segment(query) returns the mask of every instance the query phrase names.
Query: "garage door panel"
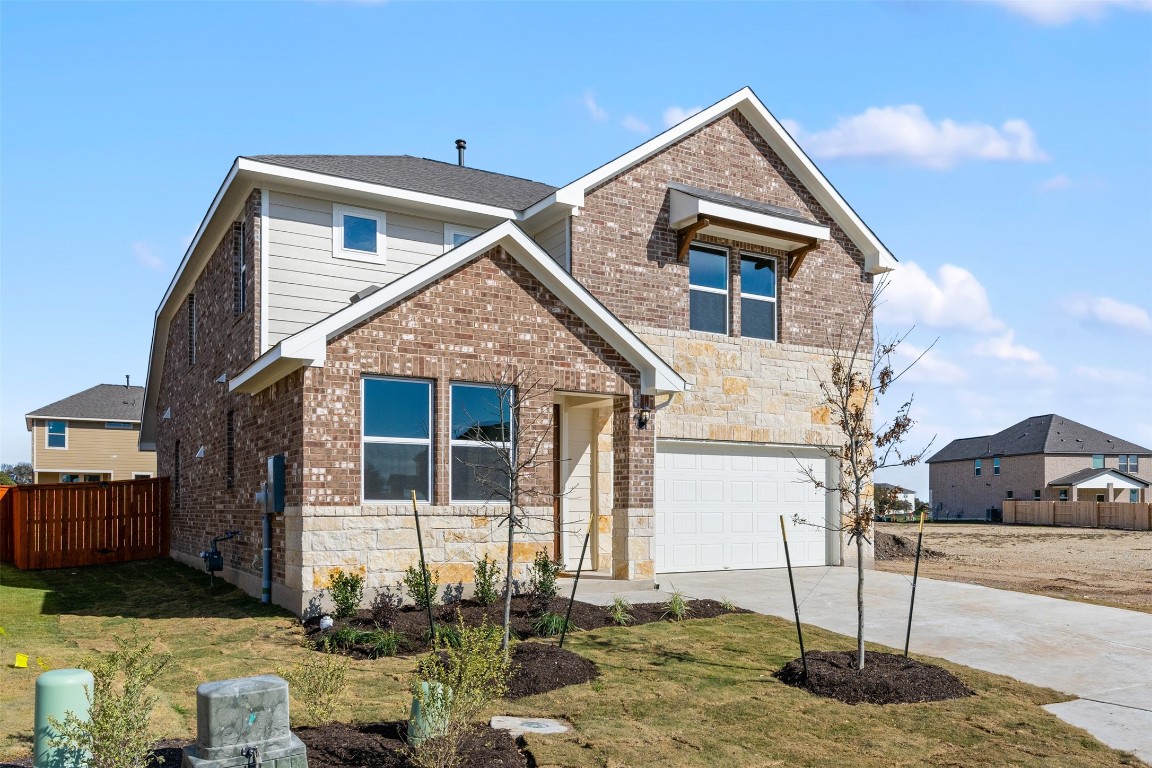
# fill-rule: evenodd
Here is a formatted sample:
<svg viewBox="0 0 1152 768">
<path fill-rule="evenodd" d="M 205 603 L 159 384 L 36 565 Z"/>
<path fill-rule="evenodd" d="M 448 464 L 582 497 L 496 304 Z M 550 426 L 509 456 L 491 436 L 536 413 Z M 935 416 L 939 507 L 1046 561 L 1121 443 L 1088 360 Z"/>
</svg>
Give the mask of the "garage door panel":
<svg viewBox="0 0 1152 768">
<path fill-rule="evenodd" d="M 656 492 L 653 552 L 657 572 L 667 572 L 745 568 L 784 567 L 785 561 L 779 522 L 780 514 L 785 516 L 793 565 L 822 565 L 828 562 L 826 535 L 822 527 L 792 523 L 794 515 L 822 526 L 825 519 L 826 495 L 808 482 L 795 458 L 785 449 L 756 446 L 661 441 L 658 445 L 654 481 Z M 824 459 L 805 457 L 805 464 L 820 468 L 816 475 L 823 476 Z"/>
</svg>

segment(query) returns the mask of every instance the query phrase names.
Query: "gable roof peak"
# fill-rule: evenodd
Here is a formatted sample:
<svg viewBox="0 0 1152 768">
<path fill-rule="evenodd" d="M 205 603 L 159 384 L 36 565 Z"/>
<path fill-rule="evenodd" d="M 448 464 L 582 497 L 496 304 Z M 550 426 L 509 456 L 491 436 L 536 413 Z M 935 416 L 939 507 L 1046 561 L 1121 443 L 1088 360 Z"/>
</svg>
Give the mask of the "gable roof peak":
<svg viewBox="0 0 1152 768">
<path fill-rule="evenodd" d="M 963 460 L 997 456 L 1040 454 L 1079 454 L 1083 455 L 1119 453 L 1145 455 L 1152 454 L 1149 449 L 1095 429 L 1057 414 L 1046 414 L 1029 417 L 995 434 L 982 436 L 955 439 L 928 459 L 926 463 Z"/>
</svg>

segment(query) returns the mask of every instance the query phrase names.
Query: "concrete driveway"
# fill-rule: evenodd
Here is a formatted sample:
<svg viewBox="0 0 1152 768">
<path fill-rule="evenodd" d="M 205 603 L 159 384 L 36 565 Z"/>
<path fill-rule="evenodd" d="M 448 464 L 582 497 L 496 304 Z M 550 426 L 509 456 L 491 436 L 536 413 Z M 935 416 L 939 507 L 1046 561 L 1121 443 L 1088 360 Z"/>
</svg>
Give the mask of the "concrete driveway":
<svg viewBox="0 0 1152 768">
<path fill-rule="evenodd" d="M 1044 707 L 1062 719 L 1086 730 L 1108 746 L 1132 752 L 1152 764 L 1152 615 L 959 583 L 922 579 L 918 582 L 910 651 L 943 658 L 957 663 L 1065 692 L 1077 699 Z M 675 588 L 694 598 L 729 599 L 748 610 L 793 619 L 786 569 L 680 574 L 662 574 L 656 578 L 660 591 L 629 591 L 628 583 L 583 578 L 577 595 L 588 602 L 608 604 L 616 594 L 637 603 L 663 600 Z M 820 567 L 795 570 L 801 621 L 854 637 L 856 632 L 856 571 L 851 568 Z M 902 575 L 869 570 L 865 575 L 865 639 L 903 649 L 912 579 Z"/>
</svg>

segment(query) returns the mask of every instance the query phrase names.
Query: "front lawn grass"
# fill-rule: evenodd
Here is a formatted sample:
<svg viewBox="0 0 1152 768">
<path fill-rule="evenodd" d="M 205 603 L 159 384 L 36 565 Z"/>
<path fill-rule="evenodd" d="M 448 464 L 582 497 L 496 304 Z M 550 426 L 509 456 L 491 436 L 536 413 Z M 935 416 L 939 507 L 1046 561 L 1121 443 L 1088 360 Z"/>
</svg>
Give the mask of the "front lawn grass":
<svg viewBox="0 0 1152 768">
<path fill-rule="evenodd" d="M 539 765 L 581 767 L 776 766 L 1113 766 L 1140 762 L 1108 748 L 1039 708 L 1067 696 L 940 661 L 979 694 L 966 699 L 915 705 L 845 705 L 779 684 L 771 673 L 796 656 L 794 627 L 784 620 L 756 615 L 730 615 L 718 619 L 606 629 L 569 635 L 565 646 L 598 662 L 602 675 L 596 681 L 513 702 L 499 701 L 491 713 L 564 717 L 577 727 L 570 735 L 525 737 Z M 8 633 L 0 639 L 0 760 L 30 752 L 36 663 L 24 671 L 11 667 L 14 652 L 44 657 L 53 669 L 73 665 L 88 651 L 112 648 L 111 634 L 127 634 L 136 623 L 144 635 L 156 635 L 175 658 L 158 683 L 161 699 L 153 724 L 158 735 L 189 739 L 195 736 L 195 688 L 200 682 L 263 673 L 308 657 L 295 619 L 222 583 L 210 592 L 206 575 L 165 559 L 58 571 L 22 572 L 0 565 L 0 624 Z M 350 662 L 349 687 L 335 715 L 345 721 L 385 721 L 403 718 L 414 658 Z M 809 649 L 853 648 L 854 640 L 810 627 L 805 637 Z M 294 704 L 295 722 L 303 710 Z"/>
</svg>

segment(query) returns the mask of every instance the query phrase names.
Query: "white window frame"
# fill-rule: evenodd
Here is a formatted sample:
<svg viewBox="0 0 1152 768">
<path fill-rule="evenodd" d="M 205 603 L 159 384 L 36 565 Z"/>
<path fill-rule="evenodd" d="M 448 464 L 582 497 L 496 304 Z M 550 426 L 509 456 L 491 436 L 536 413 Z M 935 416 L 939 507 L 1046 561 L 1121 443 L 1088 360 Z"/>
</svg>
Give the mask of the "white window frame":
<svg viewBox="0 0 1152 768">
<path fill-rule="evenodd" d="M 690 332 L 728 336 L 731 331 L 731 299 L 730 295 L 732 279 L 731 270 L 731 250 L 723 246 L 714 245 L 709 243 L 702 243 L 692 242 L 689 247 L 688 259 L 689 263 L 689 328 Z M 691 247 L 697 247 L 707 250 L 724 252 L 726 269 L 725 274 L 725 289 L 719 289 L 703 286 L 698 286 L 691 283 L 690 271 Z M 698 330 L 691 327 L 691 291 L 697 291 L 721 295 L 725 296 L 725 328 L 723 332 Z"/>
<path fill-rule="evenodd" d="M 386 214 L 381 211 L 370 210 L 342 204 L 333 203 L 332 242 L 332 258 L 378 264 L 387 264 Z M 376 252 L 344 248 L 344 215 L 375 220 L 377 232 Z"/>
<path fill-rule="evenodd" d="M 455 224 L 444 223 L 444 246 L 445 252 L 449 251 L 458 246 L 454 244 L 454 235 L 464 235 L 471 239 L 482 233 L 482 229 Z"/>
<path fill-rule="evenodd" d="M 740 299 L 747 297 L 752 300 L 770 303 L 772 307 L 774 338 L 770 339 L 754 336 L 747 336 L 743 329 L 743 308 L 741 304 L 741 337 L 776 343 L 779 341 L 779 318 L 777 296 L 768 296 L 746 292 L 743 285 L 743 280 L 741 280 L 740 291 Z M 739 255 L 742 262 L 746 258 L 753 261 L 769 261 L 773 263 L 774 282 L 777 293 L 779 292 L 779 262 L 776 257 L 752 252 L 741 251 Z"/>
<path fill-rule="evenodd" d="M 450 503 L 457 504 L 482 505 L 491 504 L 507 504 L 507 499 L 496 498 L 472 500 L 468 499 L 459 499 L 455 497 L 452 486 L 452 473 L 454 457 L 454 450 L 457 446 L 464 447 L 487 446 L 483 442 L 475 440 L 458 440 L 451 437 L 451 424 L 449 430 L 449 442 L 448 483 L 449 487 Z M 449 386 L 449 394 L 448 413 L 450 422 L 452 412 L 454 391 L 458 387 L 468 387 L 497 390 L 498 386 L 490 383 L 458 381 L 452 381 Z M 512 439 L 502 444 L 505 451 L 511 456 L 515 448 L 515 411 L 513 394 L 513 402 L 509 404 L 509 413 L 508 434 Z"/>
<path fill-rule="evenodd" d="M 411 503 L 411 498 L 406 500 L 388 499 L 369 499 L 366 494 L 365 479 L 366 472 L 365 447 L 367 443 L 387 444 L 428 445 L 428 477 L 427 500 L 416 499 L 418 504 L 427 505 L 432 503 L 435 486 L 434 438 L 436 429 L 434 417 L 435 381 L 430 379 L 381 375 L 363 375 L 361 379 L 361 417 L 360 424 L 361 442 L 360 463 L 361 467 L 360 490 L 362 504 L 384 504 Z M 366 435 L 366 410 L 367 406 L 365 382 L 369 380 L 383 380 L 424 384 L 428 389 L 428 415 L 429 435 L 426 439 L 382 437 Z"/>
<path fill-rule="evenodd" d="M 69 430 L 67 420 L 57 419 L 45 420 L 45 449 L 50 450 L 67 450 L 69 441 Z M 54 446 L 50 445 L 50 435 L 51 437 L 50 426 L 52 423 L 59 423 L 64 424 L 64 446 Z"/>
<path fill-rule="evenodd" d="M 1136 474 L 1139 470 L 1138 455 L 1134 454 L 1121 454 L 1119 457 L 1118 467 L 1119 471 L 1131 474 Z"/>
</svg>

